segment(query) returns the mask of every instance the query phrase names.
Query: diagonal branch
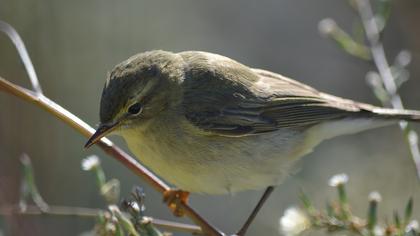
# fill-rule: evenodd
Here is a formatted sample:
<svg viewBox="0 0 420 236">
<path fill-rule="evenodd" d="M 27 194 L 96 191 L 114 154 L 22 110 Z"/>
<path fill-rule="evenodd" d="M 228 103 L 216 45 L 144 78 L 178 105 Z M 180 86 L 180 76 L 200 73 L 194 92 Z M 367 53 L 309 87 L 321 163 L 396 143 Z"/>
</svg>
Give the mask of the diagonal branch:
<svg viewBox="0 0 420 236">
<path fill-rule="evenodd" d="M 90 137 L 95 130 L 82 120 L 67 110 L 45 96 L 43 94 L 30 59 L 22 41 L 16 32 L 11 26 L 4 22 L 0 21 L 0 30 L 6 33 L 11 39 L 18 51 L 27 71 L 33 87 L 34 91 L 22 87 L 12 83 L 0 76 L 0 90 L 7 93 L 14 95 L 19 98 L 34 104 L 56 117 L 86 137 Z M 134 173 L 142 178 L 156 190 L 162 194 L 171 189 L 168 185 L 129 155 L 106 138 L 102 138 L 97 144 L 104 152 L 119 161 Z M 187 204 L 180 203 L 180 207 L 185 211 L 187 217 L 199 225 L 204 233 L 208 235 L 220 236 L 225 235 L 211 225 L 190 206 Z"/>
<path fill-rule="evenodd" d="M 33 92 L 29 90 L 14 84 L 1 77 L 0 78 L 0 90 L 11 94 L 24 100 L 32 103 L 38 106 L 64 122 L 86 137 L 90 136 L 94 133 L 94 129 L 77 117 L 56 103 L 41 94 L 37 95 Z M 156 190 L 161 193 L 170 190 L 170 187 L 151 172 L 139 163 L 132 157 L 111 142 L 110 140 L 103 138 L 97 144 L 103 151 L 119 161 L 132 171 L 132 172 L 141 177 Z M 210 235 L 224 235 L 213 227 L 190 206 L 186 204 L 181 203 L 181 207 L 185 210 L 187 216 L 197 224 L 201 226 L 204 232 Z"/>
</svg>

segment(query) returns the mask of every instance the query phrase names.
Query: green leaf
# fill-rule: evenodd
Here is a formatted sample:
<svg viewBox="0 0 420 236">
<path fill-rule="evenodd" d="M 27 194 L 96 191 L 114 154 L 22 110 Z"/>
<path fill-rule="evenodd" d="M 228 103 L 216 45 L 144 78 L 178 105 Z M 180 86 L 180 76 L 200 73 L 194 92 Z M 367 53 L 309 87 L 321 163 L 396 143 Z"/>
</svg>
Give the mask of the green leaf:
<svg viewBox="0 0 420 236">
<path fill-rule="evenodd" d="M 391 14 L 391 8 L 392 10 L 391 1 L 389 0 L 380 0 L 376 1 L 377 4 L 376 9 L 377 9 L 375 17 L 380 18 L 381 22 L 382 20 L 382 25 L 377 25 L 380 27 L 380 31 L 382 31 L 384 29 Z"/>
<path fill-rule="evenodd" d="M 116 224 L 116 229 L 115 236 L 125 236 L 125 234 L 123 228 L 120 224 Z"/>
<path fill-rule="evenodd" d="M 328 201 L 327 200 L 326 207 L 327 216 L 331 218 L 335 217 L 335 215 L 333 207 L 330 201 Z"/>
<path fill-rule="evenodd" d="M 303 205 L 307 212 L 311 214 L 312 213 L 313 213 L 315 209 L 312 204 L 308 196 L 301 190 L 299 196 L 300 199 Z"/>
<path fill-rule="evenodd" d="M 119 225 L 130 235 L 135 236 L 139 236 L 139 235 L 131 221 L 120 211 L 118 207 L 114 205 L 110 205 L 109 208 L 109 209 L 111 212 L 118 220 Z"/>
<path fill-rule="evenodd" d="M 350 219 L 351 214 L 350 209 L 348 202 L 348 199 L 345 187 L 345 184 L 339 184 L 337 187 L 339 200 L 340 212 L 341 213 L 340 216 L 342 220 L 346 220 Z"/>
<path fill-rule="evenodd" d="M 374 228 L 377 223 L 377 210 L 378 202 L 376 201 L 370 201 L 369 204 L 368 214 L 367 218 L 368 222 L 367 226 L 369 231 L 372 233 L 373 233 Z"/>
<path fill-rule="evenodd" d="M 23 167 L 23 173 L 24 177 L 22 187 L 22 197 L 20 201 L 20 205 L 22 206 L 26 206 L 26 201 L 24 200 L 28 197 L 31 197 L 34 202 L 39 209 L 44 212 L 48 211 L 49 207 L 48 205 L 43 199 L 41 195 L 38 190 L 35 180 L 34 173 L 31 161 L 28 155 L 23 153 L 20 159 Z"/>
<path fill-rule="evenodd" d="M 337 44 L 340 47 L 346 52 L 351 55 L 359 58 L 368 61 L 372 60 L 370 51 L 368 47 L 361 42 L 354 40 L 351 36 L 338 26 L 334 20 L 329 18 L 325 18 L 319 22 L 319 30 L 321 33 L 334 40 Z"/>
<path fill-rule="evenodd" d="M 404 219 L 404 223 L 407 224 L 412 216 L 413 208 L 413 198 L 411 197 L 407 203 L 405 210 Z"/>
<path fill-rule="evenodd" d="M 397 211 L 394 211 L 394 223 L 397 229 L 401 229 L 401 223 L 399 215 Z"/>
</svg>

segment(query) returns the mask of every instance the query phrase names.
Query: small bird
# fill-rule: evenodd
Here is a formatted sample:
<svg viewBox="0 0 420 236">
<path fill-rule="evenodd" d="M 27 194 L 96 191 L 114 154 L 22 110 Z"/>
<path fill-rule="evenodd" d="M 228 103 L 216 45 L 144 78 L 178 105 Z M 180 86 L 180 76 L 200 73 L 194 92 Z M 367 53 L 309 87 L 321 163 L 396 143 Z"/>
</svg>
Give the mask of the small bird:
<svg viewBox="0 0 420 236">
<path fill-rule="evenodd" d="M 247 190 L 253 190 L 276 186 L 288 175 L 293 164 L 324 140 L 338 136 L 396 123 L 401 120 L 420 121 L 420 111 L 387 109 L 338 97 L 321 92 L 309 86 L 275 73 L 264 70 L 251 68 L 224 56 L 201 51 L 187 51 L 178 53 L 156 50 L 138 54 L 117 65 L 108 76 L 102 94 L 100 105 L 100 126 L 85 146 L 90 146 L 106 135 L 113 133 L 122 136 L 130 149 L 139 160 L 157 174 L 176 187 L 189 192 L 209 194 L 224 194 Z"/>
</svg>

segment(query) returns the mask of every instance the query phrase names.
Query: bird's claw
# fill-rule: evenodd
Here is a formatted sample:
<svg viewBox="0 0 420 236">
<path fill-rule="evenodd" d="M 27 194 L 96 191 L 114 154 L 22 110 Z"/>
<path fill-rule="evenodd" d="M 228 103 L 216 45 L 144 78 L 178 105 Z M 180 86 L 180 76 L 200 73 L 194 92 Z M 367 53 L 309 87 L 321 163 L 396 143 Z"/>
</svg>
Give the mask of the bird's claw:
<svg viewBox="0 0 420 236">
<path fill-rule="evenodd" d="M 178 217 L 181 217 L 185 215 L 185 212 L 182 207 L 181 204 L 188 204 L 189 192 L 184 191 L 177 189 L 171 189 L 166 191 L 165 191 L 163 195 L 163 200 L 168 206 L 174 215 Z"/>
</svg>

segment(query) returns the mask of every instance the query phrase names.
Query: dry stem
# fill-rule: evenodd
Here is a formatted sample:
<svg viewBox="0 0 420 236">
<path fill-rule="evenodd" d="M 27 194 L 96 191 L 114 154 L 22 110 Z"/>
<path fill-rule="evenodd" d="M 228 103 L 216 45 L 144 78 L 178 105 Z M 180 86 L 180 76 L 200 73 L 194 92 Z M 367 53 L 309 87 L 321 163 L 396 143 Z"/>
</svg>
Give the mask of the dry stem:
<svg viewBox="0 0 420 236">
<path fill-rule="evenodd" d="M 98 216 L 105 211 L 101 209 L 96 209 L 79 207 L 55 206 L 49 205 L 49 210 L 45 211 L 40 210 L 38 206 L 28 206 L 23 212 L 18 205 L 11 205 L 11 206 L 0 207 L 0 215 L 12 215 L 35 216 L 43 215 L 56 216 L 85 217 L 90 218 Z M 193 225 L 181 223 L 158 219 L 152 219 L 152 223 L 156 226 L 165 230 L 171 231 L 184 232 L 194 234 L 202 234 L 200 227 Z"/>
</svg>

